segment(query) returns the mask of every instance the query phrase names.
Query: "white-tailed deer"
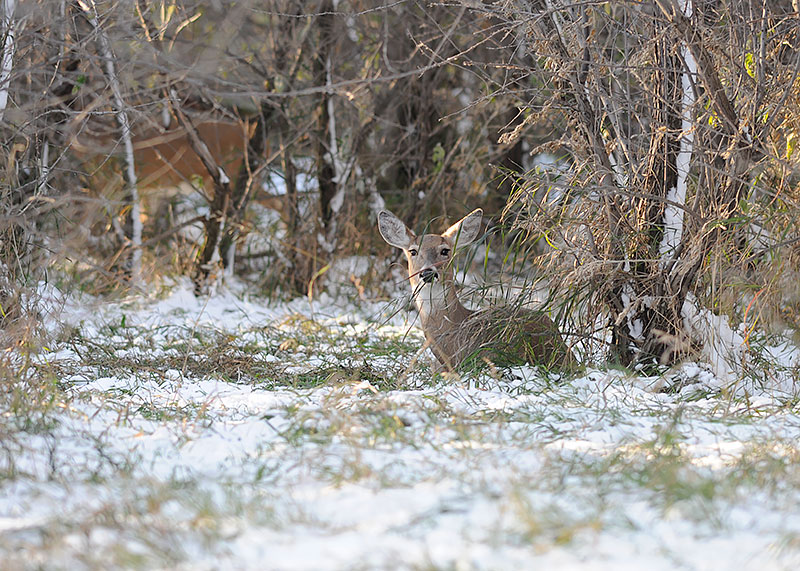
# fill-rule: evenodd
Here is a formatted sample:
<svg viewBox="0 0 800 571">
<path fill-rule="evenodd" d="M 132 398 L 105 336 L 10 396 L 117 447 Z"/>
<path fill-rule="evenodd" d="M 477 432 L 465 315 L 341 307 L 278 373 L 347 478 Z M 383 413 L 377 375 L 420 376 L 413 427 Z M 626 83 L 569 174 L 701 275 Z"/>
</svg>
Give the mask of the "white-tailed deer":
<svg viewBox="0 0 800 571">
<path fill-rule="evenodd" d="M 468 310 L 460 302 L 457 296 L 451 262 L 456 246 L 463 246 L 474 241 L 481 233 L 482 209 L 477 209 L 440 234 L 428 234 L 418 237 L 395 215 L 387 211 L 380 211 L 378 221 L 379 231 L 387 243 L 404 251 L 408 262 L 409 278 L 413 297 L 420 314 L 421 325 L 429 345 L 442 366 L 449 370 L 457 369 L 466 363 L 477 363 L 486 359 L 498 364 L 517 364 L 525 362 L 550 366 L 571 368 L 574 364 L 573 358 L 557 327 L 544 312 L 527 310 L 511 306 L 497 306 L 477 311 Z"/>
</svg>

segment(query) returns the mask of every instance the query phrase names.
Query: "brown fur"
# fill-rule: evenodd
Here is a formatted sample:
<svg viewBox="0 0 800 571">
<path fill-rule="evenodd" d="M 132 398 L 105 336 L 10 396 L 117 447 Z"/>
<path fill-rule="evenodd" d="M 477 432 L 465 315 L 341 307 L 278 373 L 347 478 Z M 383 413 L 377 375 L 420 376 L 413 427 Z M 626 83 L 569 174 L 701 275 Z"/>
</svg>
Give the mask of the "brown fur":
<svg viewBox="0 0 800 571">
<path fill-rule="evenodd" d="M 499 365 L 529 363 L 568 368 L 574 367 L 574 360 L 557 327 L 544 312 L 527 310 L 509 306 L 497 306 L 478 311 L 469 310 L 462 305 L 457 297 L 451 262 L 457 241 L 461 245 L 472 242 L 479 234 L 482 211 L 476 210 L 452 226 L 441 235 L 427 234 L 419 238 L 391 213 L 384 211 L 379 215 L 379 231 L 389 244 L 403 249 L 408 263 L 410 282 L 427 342 L 441 365 L 450 370 L 459 368 L 465 364 L 489 360 Z M 425 273 L 436 275 L 426 283 Z"/>
</svg>

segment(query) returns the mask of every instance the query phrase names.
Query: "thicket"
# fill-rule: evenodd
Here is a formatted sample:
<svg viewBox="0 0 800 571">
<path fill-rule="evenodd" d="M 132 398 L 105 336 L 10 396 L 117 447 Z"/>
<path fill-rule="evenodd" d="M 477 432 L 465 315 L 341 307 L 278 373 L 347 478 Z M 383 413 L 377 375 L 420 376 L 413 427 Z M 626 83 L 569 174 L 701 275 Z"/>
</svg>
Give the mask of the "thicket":
<svg viewBox="0 0 800 571">
<path fill-rule="evenodd" d="M 188 274 L 201 294 L 228 275 L 239 274 L 270 290 L 305 293 L 324 287 L 331 262 L 351 255 L 391 256 L 375 232 L 375 213 L 386 206 L 418 230 L 437 218 L 453 220 L 480 205 L 499 230 L 493 248 L 516 251 L 516 259 L 547 282 L 554 313 L 571 319 L 572 333 L 609 341 L 611 358 L 624 364 L 670 360 L 691 349 L 682 314 L 685 303 L 697 303 L 753 327 L 797 325 L 798 213 L 797 139 L 800 86 L 800 21 L 791 1 L 565 2 L 561 0 L 480 2 L 366 1 L 177 1 L 2 1 L 0 237 L 2 323 L 8 342 L 18 342 L 36 327 L 35 290 L 43 279 L 97 291 L 150 287 L 156 274 Z"/>
</svg>

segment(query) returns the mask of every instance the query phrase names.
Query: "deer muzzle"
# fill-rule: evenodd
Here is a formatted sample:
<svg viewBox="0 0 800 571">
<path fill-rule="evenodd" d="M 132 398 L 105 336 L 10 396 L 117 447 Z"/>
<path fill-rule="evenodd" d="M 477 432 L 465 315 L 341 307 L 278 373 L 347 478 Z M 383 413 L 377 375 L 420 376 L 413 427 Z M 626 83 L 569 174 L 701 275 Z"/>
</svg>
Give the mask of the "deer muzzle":
<svg viewBox="0 0 800 571">
<path fill-rule="evenodd" d="M 424 269 L 419 272 L 420 279 L 426 283 L 431 283 L 435 281 L 438 277 L 438 273 L 436 269 L 428 267 Z"/>
</svg>

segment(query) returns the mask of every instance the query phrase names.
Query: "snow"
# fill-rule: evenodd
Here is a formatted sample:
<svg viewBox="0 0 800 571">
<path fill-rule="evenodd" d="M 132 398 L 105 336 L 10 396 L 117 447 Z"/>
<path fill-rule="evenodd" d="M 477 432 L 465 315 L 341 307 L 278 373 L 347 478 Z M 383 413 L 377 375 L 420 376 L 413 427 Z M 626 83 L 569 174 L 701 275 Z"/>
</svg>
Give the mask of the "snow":
<svg viewBox="0 0 800 571">
<path fill-rule="evenodd" d="M 39 368 L 56 373 L 67 395 L 45 423 L 9 432 L 24 421 L 4 404 L 0 415 L 4 438 L 0 461 L 0 555 L 4 568 L 303 569 L 793 569 L 800 563 L 800 444 L 800 417 L 794 385 L 799 351 L 788 341 L 765 345 L 763 353 L 773 361 L 771 386 L 747 379 L 745 366 L 752 355 L 739 329 L 690 303 L 683 310 L 688 324 L 715 339 L 697 358 L 656 377 L 638 377 L 624 371 L 592 369 L 565 381 L 527 366 L 462 378 L 431 378 L 414 316 L 386 301 L 350 300 L 343 285 L 338 295 L 270 303 L 248 296 L 236 283 L 208 298 L 196 298 L 187 280 L 157 296 L 105 301 L 85 296 L 63 296 L 50 285 L 39 292 L 51 300 L 46 325 L 61 340 L 36 356 Z M 248 355 L 252 362 L 238 371 L 203 364 Z M 355 276 L 370 266 L 367 258 L 330 270 Z M 389 341 L 412 346 L 407 350 L 379 350 Z M 277 367 L 275 376 L 253 374 L 259 368 Z M 323 380 L 304 384 L 301 379 L 322 374 Z M 196 339 L 204 350 L 186 352 Z"/>
<path fill-rule="evenodd" d="M 231 182 L 225 171 L 220 167 L 218 167 L 218 177 L 221 185 L 229 184 Z"/>
</svg>

